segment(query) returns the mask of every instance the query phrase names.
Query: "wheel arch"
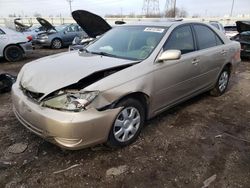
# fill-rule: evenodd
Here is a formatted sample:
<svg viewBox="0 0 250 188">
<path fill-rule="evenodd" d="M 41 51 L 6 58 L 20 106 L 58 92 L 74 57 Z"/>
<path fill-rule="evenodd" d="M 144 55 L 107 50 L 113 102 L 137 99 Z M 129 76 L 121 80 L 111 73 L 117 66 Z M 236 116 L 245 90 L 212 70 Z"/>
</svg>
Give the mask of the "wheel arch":
<svg viewBox="0 0 250 188">
<path fill-rule="evenodd" d="M 226 63 L 222 70 L 226 68 L 228 68 L 231 75 L 232 69 L 232 64 L 233 63 L 229 62 L 227 63 Z"/>
<path fill-rule="evenodd" d="M 13 43 L 6 45 L 3 50 L 3 56 L 4 56 L 6 48 L 10 46 L 18 46 L 22 51 L 24 55 L 25 53 L 25 51 L 24 50 L 19 43 Z"/>
<path fill-rule="evenodd" d="M 117 100 L 114 102 L 114 106 L 115 106 L 122 101 L 127 99 L 130 98 L 134 99 L 138 101 L 143 105 L 145 112 L 145 117 L 147 120 L 149 109 L 150 97 L 146 94 L 142 92 L 132 92 L 134 93 L 129 93 L 121 97 Z"/>
</svg>

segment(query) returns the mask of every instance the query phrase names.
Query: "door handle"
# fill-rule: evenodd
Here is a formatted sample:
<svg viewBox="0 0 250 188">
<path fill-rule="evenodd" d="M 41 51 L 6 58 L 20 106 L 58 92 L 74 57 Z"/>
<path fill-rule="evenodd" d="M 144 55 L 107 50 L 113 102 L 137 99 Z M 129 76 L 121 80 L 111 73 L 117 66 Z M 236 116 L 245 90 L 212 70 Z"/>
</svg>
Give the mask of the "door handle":
<svg viewBox="0 0 250 188">
<path fill-rule="evenodd" d="M 195 65 L 197 65 L 200 61 L 200 60 L 195 58 L 195 59 L 192 60 L 192 64 Z"/>
<path fill-rule="evenodd" d="M 222 50 L 221 53 L 222 55 L 226 55 L 227 51 L 226 50 Z"/>
</svg>

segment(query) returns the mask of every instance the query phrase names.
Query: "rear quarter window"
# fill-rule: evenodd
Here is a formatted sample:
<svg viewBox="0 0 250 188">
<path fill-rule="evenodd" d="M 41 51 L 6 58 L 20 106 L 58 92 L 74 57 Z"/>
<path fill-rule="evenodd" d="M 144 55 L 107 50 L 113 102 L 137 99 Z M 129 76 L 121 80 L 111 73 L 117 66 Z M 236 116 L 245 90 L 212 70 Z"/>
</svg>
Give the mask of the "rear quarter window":
<svg viewBox="0 0 250 188">
<path fill-rule="evenodd" d="M 224 44 L 222 40 L 212 29 L 204 25 L 200 25 L 196 24 L 195 26 L 194 24 L 194 28 L 196 35 L 198 46 L 200 50 L 209 48 L 220 45 Z"/>
</svg>

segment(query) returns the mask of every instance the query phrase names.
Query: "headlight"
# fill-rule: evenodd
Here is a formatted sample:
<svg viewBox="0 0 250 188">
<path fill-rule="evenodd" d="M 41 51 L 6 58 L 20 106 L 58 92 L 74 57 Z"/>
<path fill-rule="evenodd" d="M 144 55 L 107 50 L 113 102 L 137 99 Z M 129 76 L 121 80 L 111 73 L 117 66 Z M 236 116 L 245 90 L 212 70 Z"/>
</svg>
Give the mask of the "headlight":
<svg viewBox="0 0 250 188">
<path fill-rule="evenodd" d="M 69 92 L 67 91 L 57 96 L 47 100 L 43 102 L 42 106 L 60 110 L 73 111 L 78 112 L 86 109 L 86 105 L 87 106 L 98 96 L 99 92 L 100 91 L 88 91 L 80 92 L 82 91 L 76 92 Z"/>
</svg>

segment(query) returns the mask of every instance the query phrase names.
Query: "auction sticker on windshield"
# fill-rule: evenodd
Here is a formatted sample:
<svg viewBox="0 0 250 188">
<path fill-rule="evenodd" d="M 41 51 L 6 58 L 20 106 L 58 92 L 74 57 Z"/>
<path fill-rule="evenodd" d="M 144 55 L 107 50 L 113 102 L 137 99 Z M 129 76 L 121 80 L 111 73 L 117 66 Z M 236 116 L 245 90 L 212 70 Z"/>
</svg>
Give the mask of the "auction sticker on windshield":
<svg viewBox="0 0 250 188">
<path fill-rule="evenodd" d="M 162 28 L 148 27 L 144 29 L 144 32 L 152 32 L 163 33 L 164 31 L 164 29 Z"/>
</svg>

